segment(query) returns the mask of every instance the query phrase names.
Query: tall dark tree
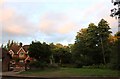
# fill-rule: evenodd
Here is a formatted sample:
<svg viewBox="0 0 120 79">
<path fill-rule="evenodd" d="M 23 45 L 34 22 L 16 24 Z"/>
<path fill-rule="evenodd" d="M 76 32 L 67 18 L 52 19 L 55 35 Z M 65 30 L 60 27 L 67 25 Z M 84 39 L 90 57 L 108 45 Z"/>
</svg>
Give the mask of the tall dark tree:
<svg viewBox="0 0 120 79">
<path fill-rule="evenodd" d="M 88 52 L 87 45 L 87 41 L 86 43 L 88 35 L 87 31 L 87 27 L 86 29 L 82 29 L 78 32 L 77 33 L 76 40 L 75 38 L 75 43 L 73 47 L 73 51 L 72 52 L 74 61 L 77 67 L 82 67 L 83 65 L 87 65 L 88 63 L 88 61 L 89 59 L 86 54 Z M 92 60 L 89 61 L 90 63 L 91 61 Z"/>
<path fill-rule="evenodd" d="M 109 47 L 108 40 L 110 33 L 112 33 L 110 30 L 110 28 L 108 22 L 103 19 L 101 19 L 101 20 L 98 24 L 98 33 L 99 41 L 99 45 L 101 49 L 101 52 L 103 56 L 103 62 L 105 65 L 108 61 L 109 63 L 109 57 L 110 53 L 109 55 L 110 50 L 109 52 Z"/>
<path fill-rule="evenodd" d="M 75 40 L 75 43 L 73 47 L 73 56 L 76 64 L 77 63 L 79 66 L 84 65 L 100 64 L 102 63 L 105 64 L 110 62 L 110 52 L 108 39 L 111 32 L 112 31 L 108 31 L 110 30 L 109 24 L 104 19 L 100 19 L 102 20 L 98 23 L 98 25 L 97 27 L 94 23 L 90 23 L 88 28 L 82 29 L 78 32 Z"/>
<path fill-rule="evenodd" d="M 100 50 L 98 46 L 99 41 L 97 40 L 99 40 L 98 35 L 98 30 L 97 26 L 93 23 L 90 23 L 88 28 L 87 31 L 88 35 L 87 39 L 86 43 L 87 41 L 87 48 L 88 50 L 87 55 L 90 59 L 91 60 L 93 61 L 90 63 L 95 64 L 100 64 L 102 62 L 101 59 L 102 57 L 100 53 Z"/>
</svg>

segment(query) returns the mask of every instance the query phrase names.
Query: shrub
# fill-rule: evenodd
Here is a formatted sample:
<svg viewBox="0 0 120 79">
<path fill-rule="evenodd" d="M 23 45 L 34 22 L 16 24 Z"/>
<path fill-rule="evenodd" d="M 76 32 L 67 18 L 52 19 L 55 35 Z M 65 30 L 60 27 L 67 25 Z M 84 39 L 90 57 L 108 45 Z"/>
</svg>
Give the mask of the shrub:
<svg viewBox="0 0 120 79">
<path fill-rule="evenodd" d="M 93 65 L 95 64 L 88 66 L 83 66 L 83 68 L 92 69 L 98 68 L 101 69 L 108 69 L 109 68 L 109 64 L 105 65 L 102 64 L 98 65 Z"/>
<path fill-rule="evenodd" d="M 30 65 L 31 68 L 35 68 L 44 69 L 46 66 L 47 68 L 47 63 L 46 62 L 34 61 L 35 62 L 31 62 Z"/>
<path fill-rule="evenodd" d="M 120 70 L 120 65 L 115 63 L 110 63 L 109 66 L 110 69 L 119 70 Z"/>
<path fill-rule="evenodd" d="M 65 67 L 67 67 L 72 68 L 76 66 L 73 64 L 63 64 L 60 66 Z"/>
<path fill-rule="evenodd" d="M 50 64 L 49 63 L 48 68 L 59 68 L 58 64 L 54 64 L 56 63 L 52 64 Z"/>
<path fill-rule="evenodd" d="M 83 63 L 80 61 L 76 61 L 75 63 L 75 67 L 80 68 L 84 67 L 83 66 Z"/>
</svg>

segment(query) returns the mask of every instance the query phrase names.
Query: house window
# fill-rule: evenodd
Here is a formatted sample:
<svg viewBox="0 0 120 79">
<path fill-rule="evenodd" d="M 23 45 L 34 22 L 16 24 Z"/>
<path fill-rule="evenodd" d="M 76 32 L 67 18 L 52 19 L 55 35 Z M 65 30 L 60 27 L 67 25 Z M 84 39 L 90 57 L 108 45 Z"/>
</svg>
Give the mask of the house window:
<svg viewBox="0 0 120 79">
<path fill-rule="evenodd" d="M 24 60 L 20 60 L 19 62 L 24 62 Z"/>
<path fill-rule="evenodd" d="M 21 56 L 25 54 L 24 53 L 20 53 Z"/>
<path fill-rule="evenodd" d="M 19 56 L 20 57 L 24 57 L 24 53 L 22 51 Z"/>
</svg>

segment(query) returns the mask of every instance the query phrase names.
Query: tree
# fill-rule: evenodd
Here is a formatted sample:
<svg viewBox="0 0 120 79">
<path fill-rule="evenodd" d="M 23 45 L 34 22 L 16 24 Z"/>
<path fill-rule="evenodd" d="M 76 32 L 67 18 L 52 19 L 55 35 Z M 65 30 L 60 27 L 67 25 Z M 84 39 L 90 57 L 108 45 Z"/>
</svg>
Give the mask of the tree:
<svg viewBox="0 0 120 79">
<path fill-rule="evenodd" d="M 86 53 L 88 52 L 87 47 L 87 36 L 88 38 L 87 28 L 83 29 L 82 29 L 78 32 L 77 33 L 76 40 L 75 38 L 75 43 L 73 47 L 73 51 L 72 52 L 74 61 L 77 67 L 82 67 L 83 65 L 87 65 L 88 63 L 89 58 L 87 57 Z M 89 62 L 91 62 L 90 60 Z"/>
<path fill-rule="evenodd" d="M 54 62 L 60 64 L 60 65 L 65 64 L 70 64 L 71 62 L 72 55 L 71 54 L 69 50 L 69 47 L 67 46 L 63 46 L 63 45 L 58 43 L 58 44 L 55 45 L 52 43 L 50 44 L 53 56 L 53 58 Z"/>
<path fill-rule="evenodd" d="M 120 60 L 119 62 L 120 58 L 120 51 L 119 53 L 120 45 L 120 41 L 118 37 L 120 37 L 120 31 L 119 31 L 113 36 L 118 40 L 113 41 L 111 47 L 112 50 L 110 51 L 112 52 L 111 55 L 111 59 L 110 64 L 112 69 L 115 69 L 120 70 Z"/>
<path fill-rule="evenodd" d="M 98 46 L 99 41 L 97 40 L 99 40 L 98 35 L 98 30 L 97 26 L 93 23 L 90 23 L 88 28 L 87 31 L 88 35 L 87 39 L 86 43 L 87 41 L 87 48 L 88 50 L 87 55 L 90 59 L 91 60 L 92 60 L 91 64 L 100 64 L 101 62 L 101 57 L 102 57 L 100 53 L 100 50 Z"/>
<path fill-rule="evenodd" d="M 82 29 L 78 32 L 76 37 L 74 46 L 73 47 L 73 56 L 76 64 L 81 67 L 81 65 L 86 65 L 101 64 L 101 63 L 105 64 L 110 62 L 110 52 L 109 43 L 108 39 L 111 32 L 110 30 L 109 32 L 110 28 L 107 22 L 108 21 L 103 20 L 105 19 L 100 19 L 102 20 L 98 23 L 98 25 L 97 27 L 94 23 L 90 23 L 88 27 L 89 28 Z"/>
<path fill-rule="evenodd" d="M 12 40 L 8 40 L 7 44 L 4 46 L 3 47 L 4 49 L 9 50 L 10 50 L 10 49 L 13 44 L 19 45 L 14 41 Z"/>
<path fill-rule="evenodd" d="M 102 51 L 101 52 L 103 56 L 103 62 L 105 65 L 108 61 L 109 63 L 109 54 L 110 56 L 109 51 L 109 47 L 108 40 L 110 33 L 112 33 L 110 30 L 110 28 L 108 22 L 103 19 L 101 19 L 101 20 L 98 24 L 98 33 L 99 41 L 99 45 Z"/>
<path fill-rule="evenodd" d="M 8 40 L 7 46 L 7 50 L 10 50 L 10 48 L 14 43 L 12 39 L 12 41 Z"/>
<path fill-rule="evenodd" d="M 50 64 L 56 63 L 55 62 L 55 60 L 53 56 L 54 55 L 54 51 L 55 47 L 54 43 L 50 43 L 51 54 L 50 59 Z"/>
<path fill-rule="evenodd" d="M 44 42 L 43 44 L 38 41 L 34 42 L 32 40 L 32 44 L 30 44 L 29 51 L 29 56 L 36 59 L 38 61 L 47 63 L 51 61 L 49 61 L 50 59 L 51 53 L 50 46 Z"/>
<path fill-rule="evenodd" d="M 98 30 L 97 26 L 93 23 L 90 23 L 88 28 L 84 29 L 81 29 L 80 32 L 77 33 L 75 44 L 74 43 L 74 48 L 73 55 L 76 61 L 75 62 L 79 65 L 77 66 L 85 65 L 100 64 L 102 62 L 100 50 L 98 46 L 98 38 L 99 40 L 98 35 Z"/>
</svg>

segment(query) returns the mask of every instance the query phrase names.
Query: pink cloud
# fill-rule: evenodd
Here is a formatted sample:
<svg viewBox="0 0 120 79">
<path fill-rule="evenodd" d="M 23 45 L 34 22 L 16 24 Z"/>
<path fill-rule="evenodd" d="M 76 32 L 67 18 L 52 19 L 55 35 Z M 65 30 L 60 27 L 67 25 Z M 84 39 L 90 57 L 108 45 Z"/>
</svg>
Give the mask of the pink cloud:
<svg viewBox="0 0 120 79">
<path fill-rule="evenodd" d="M 5 9 L 3 9 L 5 8 L 1 9 L 1 13 L 0 16 L 1 14 L 0 18 L 2 18 L 0 21 L 3 27 L 3 33 L 7 35 L 12 35 L 10 36 L 19 35 L 17 36 L 22 35 L 29 35 L 32 31 L 33 33 L 35 29 L 31 27 L 33 27 L 33 26 L 32 22 L 29 21 L 26 17 L 26 16 L 21 15 L 23 14 L 19 14 L 14 10 L 9 8 Z"/>
<path fill-rule="evenodd" d="M 0 16 L 1 20 L 0 21 L 5 22 L 11 20 L 11 19 L 14 15 L 14 13 L 15 13 L 13 9 L 6 9 L 2 8 L 1 10 L 0 8 Z"/>
<path fill-rule="evenodd" d="M 113 18 L 109 16 L 104 17 L 105 19 L 106 20 L 107 20 L 111 28 L 117 28 L 118 24 L 118 23 L 117 19 Z"/>
<path fill-rule="evenodd" d="M 17 35 L 23 35 L 26 34 L 26 30 L 24 28 L 20 27 L 21 26 L 13 25 L 13 24 L 11 25 L 12 27 L 7 27 L 7 28 L 5 28 L 3 27 L 3 31 L 4 31 L 10 34 L 13 34 L 14 35 L 14 34 L 17 34 Z M 10 26 L 10 24 L 9 25 Z M 4 25 L 3 26 L 4 26 Z"/>
<path fill-rule="evenodd" d="M 102 20 L 102 18 L 106 20 L 109 24 L 111 28 L 116 28 L 116 30 L 118 25 L 117 24 L 117 20 L 114 18 L 110 17 L 110 11 L 112 7 L 111 6 L 111 5 L 103 1 L 99 1 L 98 3 L 89 7 L 83 11 L 83 16 L 82 20 L 88 20 L 88 19 L 92 21 L 92 20 L 96 20 L 97 24 L 100 20 L 101 18 Z M 111 4 L 112 4 L 112 3 L 111 2 Z"/>
<path fill-rule="evenodd" d="M 62 34 L 66 34 L 71 32 L 76 29 L 76 27 L 74 23 L 70 22 L 65 24 L 60 28 L 59 27 L 58 32 Z"/>
<path fill-rule="evenodd" d="M 40 25 L 39 26 L 41 31 L 47 34 L 51 34 L 55 33 L 66 34 L 74 30 L 76 26 L 75 25 L 75 24 L 68 19 L 68 17 L 63 14 L 58 13 L 60 14 L 52 13 L 49 13 L 45 14 L 42 18 L 40 22 Z"/>
<path fill-rule="evenodd" d="M 4 0 L 0 0 L 0 4 L 3 4 L 4 2 Z"/>
<path fill-rule="evenodd" d="M 105 8 L 104 3 L 104 2 L 99 1 L 97 4 L 89 6 L 89 7 L 84 10 L 83 11 L 83 16 L 82 20 L 85 20 L 89 18 L 90 17 L 94 16 L 93 15 L 97 14 L 102 15 L 98 13 L 100 12 L 100 11 Z M 92 15 L 92 16 L 91 16 L 91 15 Z"/>
</svg>

